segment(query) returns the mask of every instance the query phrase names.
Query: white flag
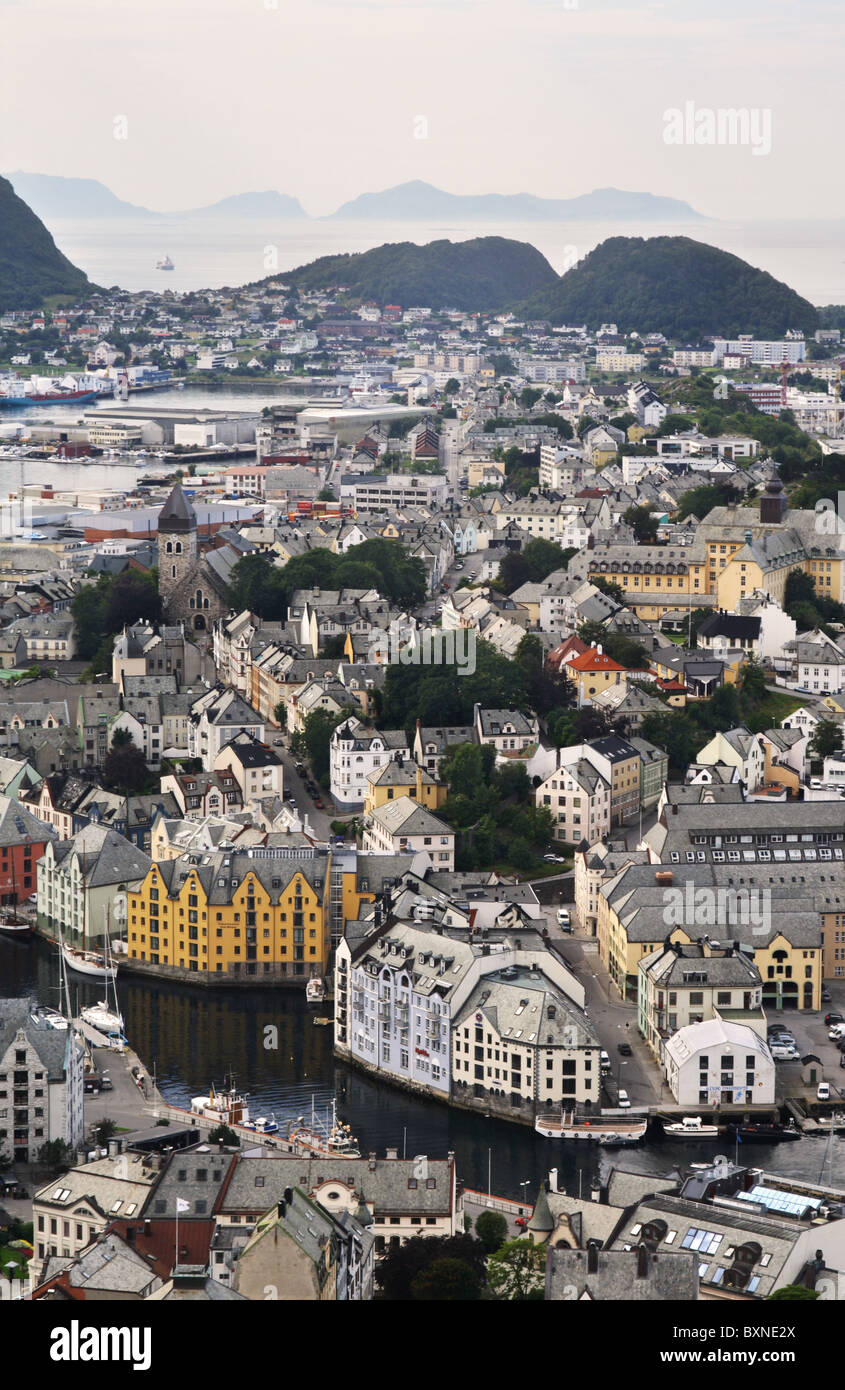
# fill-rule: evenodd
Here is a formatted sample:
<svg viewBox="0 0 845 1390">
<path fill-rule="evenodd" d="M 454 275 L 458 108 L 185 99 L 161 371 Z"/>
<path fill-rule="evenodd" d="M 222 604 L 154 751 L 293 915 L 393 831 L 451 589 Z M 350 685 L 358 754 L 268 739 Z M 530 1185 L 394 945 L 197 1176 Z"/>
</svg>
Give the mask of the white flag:
<svg viewBox="0 0 845 1390">
<path fill-rule="evenodd" d="M 190 1210 L 190 1203 L 181 1199 L 177 1199 L 177 1213 L 186 1212 Z"/>
</svg>

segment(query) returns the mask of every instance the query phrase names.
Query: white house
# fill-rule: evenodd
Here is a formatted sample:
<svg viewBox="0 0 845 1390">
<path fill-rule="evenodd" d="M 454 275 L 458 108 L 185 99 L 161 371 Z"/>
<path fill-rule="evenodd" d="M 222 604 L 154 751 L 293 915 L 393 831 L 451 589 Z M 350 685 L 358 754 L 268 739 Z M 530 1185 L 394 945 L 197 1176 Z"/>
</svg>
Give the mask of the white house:
<svg viewBox="0 0 845 1390">
<path fill-rule="evenodd" d="M 567 766 L 560 766 L 537 787 L 535 797 L 537 806 L 549 809 L 555 822 L 553 833 L 557 840 L 578 844 L 585 839 L 590 845 L 603 838 L 610 831 L 610 784 L 586 758 L 581 758 Z"/>
<path fill-rule="evenodd" d="M 765 747 L 760 736 L 749 732 L 743 725 L 724 732 L 717 732 L 698 754 L 697 763 L 701 766 L 722 764 L 737 768 L 747 791 L 754 792 L 764 783 L 766 764 Z"/>
<path fill-rule="evenodd" d="M 330 792 L 338 807 L 349 808 L 363 807 L 366 796 L 369 773 L 382 766 L 396 753 L 408 759 L 411 755 L 406 734 L 400 730 L 380 731 L 368 728 L 353 715 L 333 730 L 330 747 Z"/>
<path fill-rule="evenodd" d="M 191 758 L 201 758 L 204 770 L 211 771 L 221 748 L 243 730 L 260 741 L 264 741 L 264 722 L 254 709 L 234 690 L 218 686 L 206 692 L 192 704 L 189 725 L 189 749 Z"/>
<path fill-rule="evenodd" d="M 72 1028 L 58 1030 L 39 1020 L 34 999 L 2 999 L 0 1003 L 0 1076 L 14 1082 L 14 1107 L 0 1099 L 0 1153 L 18 1163 L 35 1163 L 44 1143 L 60 1140 L 76 1149 L 83 1142 L 83 1070 L 85 1053 Z"/>
<path fill-rule="evenodd" d="M 766 1042 L 751 1027 L 715 1018 L 682 1028 L 665 1043 L 663 1061 L 664 1075 L 676 1102 L 683 1106 L 734 1104 L 743 1106 L 772 1105 L 775 1100 L 775 1064 Z"/>
<path fill-rule="evenodd" d="M 454 865 L 455 833 L 448 824 L 419 805 L 411 797 L 401 797 L 373 810 L 365 821 L 363 847 L 365 851 L 395 854 L 420 851 L 429 853 L 434 869 L 453 871 Z"/>
</svg>

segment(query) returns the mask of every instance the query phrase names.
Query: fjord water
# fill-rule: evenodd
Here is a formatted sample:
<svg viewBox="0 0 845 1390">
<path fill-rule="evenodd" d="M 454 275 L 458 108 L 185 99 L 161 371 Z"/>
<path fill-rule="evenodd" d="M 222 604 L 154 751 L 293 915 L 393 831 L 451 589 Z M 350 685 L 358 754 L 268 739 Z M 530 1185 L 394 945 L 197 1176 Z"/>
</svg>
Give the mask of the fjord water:
<svg viewBox="0 0 845 1390">
<path fill-rule="evenodd" d="M 60 249 L 97 284 L 132 291 L 144 289 L 183 290 L 241 286 L 290 269 L 326 255 L 363 251 L 388 242 L 412 241 L 419 244 L 439 239 L 459 240 L 494 235 L 530 243 L 540 250 L 560 274 L 607 237 L 683 235 L 733 253 L 782 280 L 815 304 L 845 304 L 845 223 L 838 221 L 791 220 L 759 222 L 731 222 L 708 220 L 679 223 L 525 222 L 422 223 L 321 219 L 295 219 L 271 222 L 219 218 L 199 221 L 175 218 L 154 219 L 85 220 L 51 219 L 49 227 Z M 169 254 L 176 268 L 170 272 L 155 270 L 156 261 Z"/>
<path fill-rule="evenodd" d="M 285 990 L 207 989 L 183 986 L 122 973 L 117 984 L 128 1039 L 168 1101 L 183 1106 L 233 1071 L 239 1087 L 248 1093 L 252 1115 L 275 1115 L 281 1127 L 300 1115 L 310 1116 L 312 1099 L 323 1119 L 335 1094 L 340 1117 L 349 1124 L 363 1152 L 383 1153 L 389 1145 L 410 1156 L 423 1153 L 436 1158 L 455 1151 L 458 1174 L 465 1186 L 486 1192 L 489 1174 L 493 1192 L 519 1200 L 523 1183 L 530 1199 L 551 1168 L 558 1167 L 559 1185 L 571 1195 L 587 1194 L 602 1164 L 664 1175 L 675 1167 L 726 1153 L 749 1165 L 814 1180 L 845 1187 L 845 1147 L 841 1140 L 808 1139 L 778 1146 L 740 1145 L 737 1150 L 725 1135 L 714 1143 L 669 1143 L 656 1134 L 646 1146 L 604 1152 L 591 1143 L 543 1140 L 530 1129 L 421 1100 L 334 1061 L 331 1028 L 315 1027 L 302 993 Z M 0 997 L 34 997 L 51 1007 L 58 1004 L 58 966 L 56 948 L 43 941 L 0 941 Z M 95 1004 L 102 986 L 71 976 L 71 1007 Z M 266 1044 L 275 1040 L 268 1028 L 278 1029 L 277 1048 Z"/>
</svg>

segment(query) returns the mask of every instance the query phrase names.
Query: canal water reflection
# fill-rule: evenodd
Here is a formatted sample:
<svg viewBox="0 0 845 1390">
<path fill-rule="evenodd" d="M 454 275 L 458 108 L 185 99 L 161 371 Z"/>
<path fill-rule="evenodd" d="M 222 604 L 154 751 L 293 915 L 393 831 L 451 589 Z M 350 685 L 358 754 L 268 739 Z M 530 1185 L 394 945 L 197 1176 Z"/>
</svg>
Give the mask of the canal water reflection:
<svg viewBox="0 0 845 1390">
<path fill-rule="evenodd" d="M 726 1136 L 712 1143 L 670 1143 L 657 1134 L 641 1147 L 608 1151 L 583 1142 L 545 1140 L 526 1127 L 420 1100 L 335 1061 L 332 1052 L 332 1028 L 317 1027 L 302 995 L 288 990 L 256 991 L 192 988 L 123 973 L 119 976 L 118 994 L 129 1042 L 151 1072 L 166 1100 L 182 1106 L 233 1072 L 239 1088 L 248 1093 L 251 1114 L 274 1115 L 281 1128 L 300 1115 L 310 1116 L 312 1100 L 319 1116 L 325 1117 L 335 1094 L 340 1117 L 350 1125 L 363 1153 L 395 1147 L 400 1155 L 455 1153 L 459 1178 L 468 1187 L 510 1197 L 533 1196 L 551 1168 L 557 1167 L 559 1185 L 571 1195 L 588 1195 L 602 1165 L 612 1162 L 621 1167 L 664 1174 L 676 1166 L 726 1153 L 740 1162 L 818 1181 L 824 1168 L 824 1181 L 845 1187 L 845 1145 L 835 1138 L 831 1151 L 825 1139 L 808 1139 L 778 1146 L 734 1146 Z M 0 997 L 34 996 L 43 1004 L 58 1005 L 58 964 L 56 948 L 42 941 L 14 942 L 0 940 Z M 102 986 L 71 974 L 71 1000 L 73 1011 L 102 997 Z"/>
</svg>

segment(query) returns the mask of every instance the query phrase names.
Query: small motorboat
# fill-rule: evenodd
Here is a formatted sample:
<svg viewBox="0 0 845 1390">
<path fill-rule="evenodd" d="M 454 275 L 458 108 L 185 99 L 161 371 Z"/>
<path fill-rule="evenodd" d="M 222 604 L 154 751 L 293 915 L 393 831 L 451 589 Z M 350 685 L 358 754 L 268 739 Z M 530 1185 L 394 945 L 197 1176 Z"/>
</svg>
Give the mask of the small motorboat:
<svg viewBox="0 0 845 1390">
<path fill-rule="evenodd" d="M 803 1135 L 791 1118 L 788 1123 L 744 1121 L 738 1124 L 729 1125 L 730 1132 L 737 1136 L 741 1143 L 776 1143 L 801 1139 Z"/>
<path fill-rule="evenodd" d="M 667 1138 L 674 1138 L 717 1139 L 719 1135 L 719 1127 L 714 1124 L 706 1124 L 700 1116 L 687 1116 L 676 1122 L 663 1124 L 663 1131 Z"/>
<path fill-rule="evenodd" d="M 330 1026 L 332 1022 L 331 1018 L 322 1016 L 318 1016 L 313 1019 L 314 1026 Z"/>
<path fill-rule="evenodd" d="M 326 993 L 324 982 L 320 977 L 315 976 L 308 980 L 306 987 L 306 1002 L 309 1004 L 319 1004 L 324 1001 Z"/>
</svg>

